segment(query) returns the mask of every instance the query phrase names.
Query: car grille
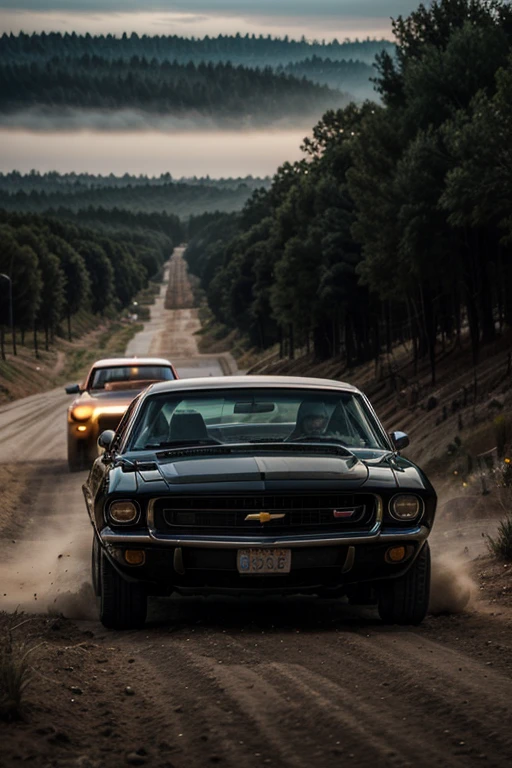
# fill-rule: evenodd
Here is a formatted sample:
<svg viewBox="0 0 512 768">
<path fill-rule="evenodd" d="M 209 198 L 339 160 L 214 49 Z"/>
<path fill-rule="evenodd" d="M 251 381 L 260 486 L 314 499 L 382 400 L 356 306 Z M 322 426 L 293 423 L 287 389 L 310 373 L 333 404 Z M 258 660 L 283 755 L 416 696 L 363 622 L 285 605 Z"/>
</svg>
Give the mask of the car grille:
<svg viewBox="0 0 512 768">
<path fill-rule="evenodd" d="M 265 534 L 278 534 L 282 535 L 329 532 L 348 530 L 364 531 L 373 527 L 377 514 L 377 501 L 375 496 L 368 494 L 350 494 L 306 495 L 262 495 L 235 497 L 174 496 L 170 498 L 155 500 L 153 506 L 153 519 L 155 531 L 162 533 L 249 536 Z M 271 515 L 284 515 L 263 523 L 258 520 L 247 520 L 247 515 L 265 512 Z"/>
</svg>

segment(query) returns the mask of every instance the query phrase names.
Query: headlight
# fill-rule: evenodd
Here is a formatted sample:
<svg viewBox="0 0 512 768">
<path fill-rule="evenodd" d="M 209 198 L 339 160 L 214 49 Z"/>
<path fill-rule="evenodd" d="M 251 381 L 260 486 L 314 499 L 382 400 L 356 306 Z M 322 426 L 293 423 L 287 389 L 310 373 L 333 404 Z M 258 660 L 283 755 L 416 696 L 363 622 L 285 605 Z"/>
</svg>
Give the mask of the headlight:
<svg viewBox="0 0 512 768">
<path fill-rule="evenodd" d="M 78 406 L 71 411 L 71 416 L 73 420 L 79 421 L 83 421 L 87 420 L 91 417 L 93 413 L 93 409 L 89 406 Z"/>
<path fill-rule="evenodd" d="M 133 502 L 127 501 L 112 502 L 109 508 L 109 515 L 114 522 L 119 523 L 129 523 L 134 521 L 138 515 L 138 508 Z"/>
<path fill-rule="evenodd" d="M 416 519 L 419 515 L 422 509 L 422 501 L 416 496 L 403 494 L 395 496 L 391 501 L 389 510 L 392 517 L 399 521 L 407 521 Z"/>
</svg>

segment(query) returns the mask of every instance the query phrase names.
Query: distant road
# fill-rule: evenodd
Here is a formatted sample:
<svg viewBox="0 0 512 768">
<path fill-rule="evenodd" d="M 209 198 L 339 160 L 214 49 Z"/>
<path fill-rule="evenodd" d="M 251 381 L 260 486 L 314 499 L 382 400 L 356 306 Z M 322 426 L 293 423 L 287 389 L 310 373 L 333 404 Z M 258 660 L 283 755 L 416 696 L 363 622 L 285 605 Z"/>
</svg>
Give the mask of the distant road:
<svg viewBox="0 0 512 768">
<path fill-rule="evenodd" d="M 192 308 L 192 294 L 189 283 L 186 266 L 183 256 L 184 248 L 176 248 L 165 272 L 164 282 L 155 303 L 151 308 L 151 321 L 145 324 L 144 330 L 135 336 L 127 347 L 126 354 L 139 356 L 150 355 L 170 359 L 176 367 L 181 378 L 188 378 L 198 376 L 223 375 L 236 372 L 236 365 L 232 357 L 226 354 L 202 355 L 198 352 L 197 340 L 195 335 L 201 328 L 197 308 Z M 166 305 L 182 308 L 165 309 Z"/>
</svg>

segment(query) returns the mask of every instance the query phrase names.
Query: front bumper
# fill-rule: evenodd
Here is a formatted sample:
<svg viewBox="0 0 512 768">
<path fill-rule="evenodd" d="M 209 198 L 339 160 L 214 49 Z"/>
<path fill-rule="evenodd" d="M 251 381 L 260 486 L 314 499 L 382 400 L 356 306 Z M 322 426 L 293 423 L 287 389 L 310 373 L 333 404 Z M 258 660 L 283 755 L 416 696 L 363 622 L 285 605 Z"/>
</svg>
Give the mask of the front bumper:
<svg viewBox="0 0 512 768">
<path fill-rule="evenodd" d="M 293 548 L 319 546 L 341 546 L 374 543 L 390 543 L 408 541 L 421 543 L 428 537 L 430 530 L 425 526 L 420 525 L 410 528 L 391 528 L 383 529 L 379 526 L 366 533 L 339 533 L 327 535 L 291 536 L 272 537 L 267 535 L 259 537 L 183 536 L 179 537 L 159 534 L 122 531 L 115 531 L 106 526 L 101 532 L 101 539 L 106 544 L 117 546 L 144 548 L 163 547 L 187 547 L 217 549 L 265 548 L 274 547 Z"/>
<path fill-rule="evenodd" d="M 308 536 L 209 537 L 187 536 L 176 537 L 144 532 L 113 531 L 109 526 L 100 531 L 100 539 L 107 554 L 118 571 L 127 579 L 146 582 L 158 594 L 166 594 L 176 589 L 234 593 L 273 592 L 304 592 L 338 588 L 349 584 L 395 578 L 405 573 L 414 561 L 431 531 L 425 526 L 418 525 L 410 528 L 377 528 L 369 532 Z M 237 569 L 237 550 L 246 549 L 284 548 L 292 550 L 291 573 L 280 575 L 241 575 Z M 392 563 L 386 559 L 386 553 L 391 546 L 405 546 L 407 555 L 401 563 Z M 126 562 L 125 554 L 127 550 L 143 550 L 145 556 L 144 565 L 132 566 Z"/>
</svg>

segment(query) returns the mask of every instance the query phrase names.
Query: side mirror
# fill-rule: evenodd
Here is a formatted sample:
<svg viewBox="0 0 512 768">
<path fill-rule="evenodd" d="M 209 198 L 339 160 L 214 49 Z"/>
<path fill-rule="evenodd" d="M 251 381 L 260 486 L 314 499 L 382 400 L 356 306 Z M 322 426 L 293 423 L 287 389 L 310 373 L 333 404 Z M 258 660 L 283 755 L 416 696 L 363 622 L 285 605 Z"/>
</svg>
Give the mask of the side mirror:
<svg viewBox="0 0 512 768">
<path fill-rule="evenodd" d="M 72 394 L 76 394 L 80 393 L 80 385 L 78 384 L 73 384 L 75 385 L 70 385 L 65 387 L 65 389 L 66 393 L 70 395 Z"/>
<path fill-rule="evenodd" d="M 106 451 L 110 451 L 115 434 L 114 430 L 105 430 L 99 435 L 97 443 L 99 447 Z"/>
<path fill-rule="evenodd" d="M 402 450 L 408 446 L 410 442 L 407 434 L 403 432 L 399 431 L 395 431 L 390 434 L 390 437 L 396 451 Z"/>
</svg>

